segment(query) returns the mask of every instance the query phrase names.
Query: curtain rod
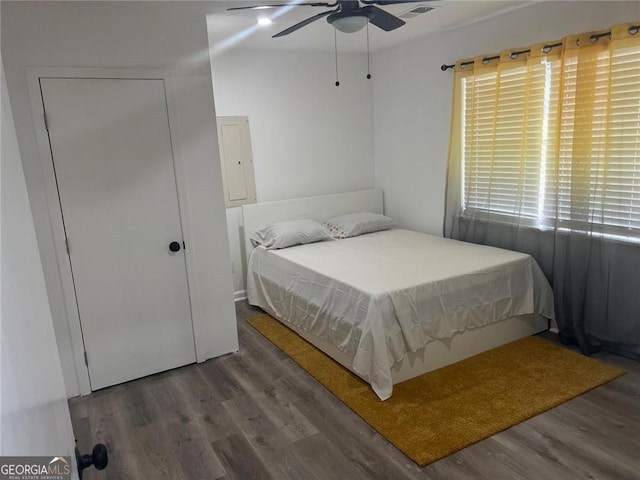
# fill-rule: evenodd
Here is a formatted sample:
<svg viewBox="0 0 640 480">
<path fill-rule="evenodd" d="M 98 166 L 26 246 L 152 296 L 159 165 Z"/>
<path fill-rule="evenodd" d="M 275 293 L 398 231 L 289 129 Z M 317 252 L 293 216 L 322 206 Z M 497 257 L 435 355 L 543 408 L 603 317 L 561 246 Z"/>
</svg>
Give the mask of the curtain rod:
<svg viewBox="0 0 640 480">
<path fill-rule="evenodd" d="M 593 34 L 589 37 L 593 42 L 600 38 L 611 35 L 611 31 L 595 34 Z M 561 42 L 553 44 L 546 45 L 541 49 L 547 54 L 552 48 L 556 48 L 562 46 Z M 518 55 L 531 52 L 530 48 L 525 50 L 511 52 L 510 57 L 514 60 Z M 640 25 L 633 25 L 629 27 L 628 32 L 632 35 L 637 34 L 640 29 Z M 485 64 L 492 60 L 500 59 L 500 54 L 495 56 L 485 57 L 481 60 Z M 455 64 L 444 64 L 440 67 L 443 72 L 447 70 L 455 67 Z M 473 60 L 460 63 L 461 66 L 473 65 L 474 61 Z"/>
</svg>

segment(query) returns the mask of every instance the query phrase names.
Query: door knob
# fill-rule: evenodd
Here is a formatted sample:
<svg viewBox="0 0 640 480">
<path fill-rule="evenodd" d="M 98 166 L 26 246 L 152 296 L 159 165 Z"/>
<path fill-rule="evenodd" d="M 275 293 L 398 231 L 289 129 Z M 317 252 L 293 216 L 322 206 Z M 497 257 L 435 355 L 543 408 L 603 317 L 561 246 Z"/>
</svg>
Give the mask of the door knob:
<svg viewBox="0 0 640 480">
<path fill-rule="evenodd" d="M 180 251 L 181 247 L 180 243 L 176 241 L 174 241 L 169 244 L 169 250 L 172 252 L 176 252 Z"/>
<path fill-rule="evenodd" d="M 92 465 L 98 470 L 102 470 L 106 468 L 108 464 L 108 455 L 106 446 L 103 444 L 96 444 L 93 449 L 92 453 L 90 454 L 81 455 L 77 447 L 75 448 L 75 452 L 78 471 L 79 479 L 82 480 L 83 476 L 83 470 Z"/>
</svg>

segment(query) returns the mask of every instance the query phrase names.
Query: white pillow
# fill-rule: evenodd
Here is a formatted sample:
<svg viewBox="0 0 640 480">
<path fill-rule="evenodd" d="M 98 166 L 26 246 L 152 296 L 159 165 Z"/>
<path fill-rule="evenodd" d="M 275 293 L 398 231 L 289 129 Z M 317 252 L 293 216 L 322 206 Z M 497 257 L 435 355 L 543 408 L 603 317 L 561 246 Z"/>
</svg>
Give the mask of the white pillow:
<svg viewBox="0 0 640 480">
<path fill-rule="evenodd" d="M 291 220 L 275 223 L 257 230 L 250 238 L 250 240 L 254 246 L 262 245 L 267 249 L 280 249 L 296 245 L 312 243 L 328 239 L 332 239 L 330 232 L 323 226 L 317 222 L 309 219 L 300 219 L 296 220 Z"/>
<path fill-rule="evenodd" d="M 358 212 L 334 217 L 325 221 L 323 225 L 328 228 L 334 238 L 346 238 L 358 236 L 363 234 L 386 230 L 395 226 L 396 222 L 392 219 L 383 215 L 367 212 Z"/>
</svg>

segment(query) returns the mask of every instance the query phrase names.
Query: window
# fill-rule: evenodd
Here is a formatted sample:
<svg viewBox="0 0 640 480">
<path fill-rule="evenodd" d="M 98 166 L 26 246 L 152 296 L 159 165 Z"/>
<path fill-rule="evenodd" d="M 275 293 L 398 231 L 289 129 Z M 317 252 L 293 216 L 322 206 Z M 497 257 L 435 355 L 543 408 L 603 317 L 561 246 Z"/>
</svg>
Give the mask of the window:
<svg viewBox="0 0 640 480">
<path fill-rule="evenodd" d="M 461 74 L 458 80 L 459 150 L 461 166 L 461 210 L 463 216 L 483 215 L 497 220 L 518 217 L 520 221 L 541 228 L 556 226 L 593 231 L 595 225 L 605 234 L 640 237 L 640 41 L 615 43 L 616 31 L 611 40 L 603 34 L 594 39 L 592 34 L 568 37 L 545 52 L 535 46 L 525 55 L 514 55 L 509 51 L 491 59 L 475 59 L 471 72 Z"/>
<path fill-rule="evenodd" d="M 463 81 L 463 172 L 463 203 L 465 210 L 481 211 L 502 215 L 515 215 L 540 222 L 548 215 L 546 198 L 549 149 L 553 151 L 553 136 L 548 134 L 557 128 L 557 88 L 559 81 L 559 62 L 539 61 L 467 77 Z"/>
<path fill-rule="evenodd" d="M 614 52 L 604 51 L 581 63 L 574 57 L 565 62 L 562 94 L 563 102 L 560 134 L 557 215 L 560 220 L 578 223 L 600 223 L 607 226 L 612 233 L 639 232 L 640 226 L 640 47 L 619 49 Z"/>
</svg>

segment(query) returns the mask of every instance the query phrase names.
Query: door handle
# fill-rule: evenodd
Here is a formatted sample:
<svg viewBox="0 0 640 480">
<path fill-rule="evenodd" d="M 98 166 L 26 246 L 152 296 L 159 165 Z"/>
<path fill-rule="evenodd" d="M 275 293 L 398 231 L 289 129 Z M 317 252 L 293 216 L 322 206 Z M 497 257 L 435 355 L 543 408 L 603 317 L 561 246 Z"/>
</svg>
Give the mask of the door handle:
<svg viewBox="0 0 640 480">
<path fill-rule="evenodd" d="M 98 470 L 102 470 L 106 468 L 108 464 L 108 455 L 106 446 L 103 444 L 96 444 L 93 449 L 91 454 L 87 454 L 81 455 L 77 447 L 75 449 L 75 453 L 79 478 L 81 480 L 83 477 L 83 470 L 93 465 Z"/>
<path fill-rule="evenodd" d="M 169 244 L 169 250 L 172 252 L 176 252 L 180 251 L 181 247 L 181 245 L 179 242 L 175 241 L 174 241 Z"/>
</svg>

